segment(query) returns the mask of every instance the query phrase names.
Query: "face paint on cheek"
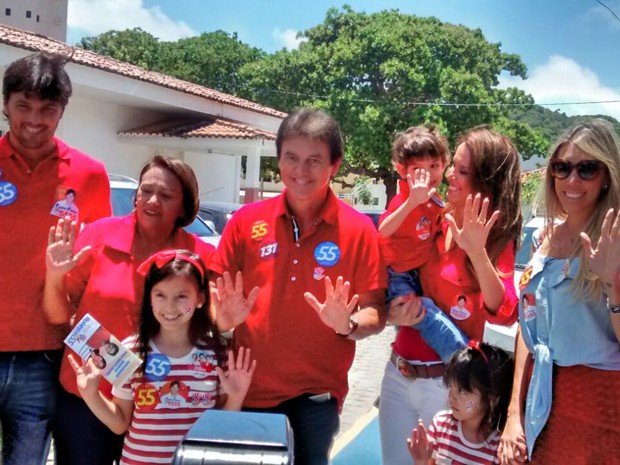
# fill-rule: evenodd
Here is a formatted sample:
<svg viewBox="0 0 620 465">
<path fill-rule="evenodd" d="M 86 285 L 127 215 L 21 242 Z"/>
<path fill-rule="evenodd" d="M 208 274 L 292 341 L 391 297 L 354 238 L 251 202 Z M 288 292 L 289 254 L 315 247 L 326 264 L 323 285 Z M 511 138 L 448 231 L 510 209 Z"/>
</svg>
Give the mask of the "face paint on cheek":
<svg viewBox="0 0 620 465">
<path fill-rule="evenodd" d="M 475 400 L 468 400 L 466 401 L 465 402 L 465 409 L 467 413 L 471 413 L 476 410 L 479 406 L 479 402 Z"/>
<path fill-rule="evenodd" d="M 185 308 L 185 313 L 186 315 L 190 315 L 192 308 L 193 307 L 189 304 L 187 304 Z"/>
</svg>

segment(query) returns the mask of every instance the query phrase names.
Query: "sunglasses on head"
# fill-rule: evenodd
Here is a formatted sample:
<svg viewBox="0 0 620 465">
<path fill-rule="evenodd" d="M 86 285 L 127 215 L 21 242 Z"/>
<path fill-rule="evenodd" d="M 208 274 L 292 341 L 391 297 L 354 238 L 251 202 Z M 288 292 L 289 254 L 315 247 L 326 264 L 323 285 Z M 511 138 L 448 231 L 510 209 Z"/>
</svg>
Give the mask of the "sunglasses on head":
<svg viewBox="0 0 620 465">
<path fill-rule="evenodd" d="M 568 161 L 560 160 L 552 160 L 550 163 L 551 176 L 557 179 L 565 179 L 569 177 L 573 170 L 577 170 L 577 173 L 580 179 L 587 181 L 593 180 L 597 178 L 602 170 L 603 166 L 603 162 L 596 160 L 583 160 L 575 164 Z"/>
</svg>

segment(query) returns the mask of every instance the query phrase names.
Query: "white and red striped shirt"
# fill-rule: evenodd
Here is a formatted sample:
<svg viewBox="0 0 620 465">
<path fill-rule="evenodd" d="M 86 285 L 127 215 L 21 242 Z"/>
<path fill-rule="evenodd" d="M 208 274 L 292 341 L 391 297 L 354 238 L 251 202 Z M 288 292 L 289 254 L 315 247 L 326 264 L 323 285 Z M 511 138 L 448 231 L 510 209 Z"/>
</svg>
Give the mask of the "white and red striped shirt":
<svg viewBox="0 0 620 465">
<path fill-rule="evenodd" d="M 500 437 L 497 431 L 493 431 L 486 441 L 479 443 L 473 443 L 467 440 L 463 435 L 461 422 L 454 418 L 451 411 L 445 410 L 439 412 L 435 415 L 427 433 L 428 440 L 433 449 L 432 457 L 438 465 L 490 465 L 499 464 L 497 453 Z"/>
<path fill-rule="evenodd" d="M 123 387 L 114 387 L 112 392 L 115 397 L 134 401 L 134 411 L 130 427 L 124 441 L 121 461 L 121 465 L 156 464 L 170 464 L 176 447 L 194 423 L 206 409 L 214 408 L 218 402 L 219 396 L 215 353 L 210 350 L 195 348 L 185 356 L 178 358 L 168 357 L 160 352 L 151 340 L 151 349 L 147 357 L 147 361 L 145 377 L 137 373 Z M 123 341 L 124 345 L 135 351 L 136 338 L 132 336 Z"/>
</svg>

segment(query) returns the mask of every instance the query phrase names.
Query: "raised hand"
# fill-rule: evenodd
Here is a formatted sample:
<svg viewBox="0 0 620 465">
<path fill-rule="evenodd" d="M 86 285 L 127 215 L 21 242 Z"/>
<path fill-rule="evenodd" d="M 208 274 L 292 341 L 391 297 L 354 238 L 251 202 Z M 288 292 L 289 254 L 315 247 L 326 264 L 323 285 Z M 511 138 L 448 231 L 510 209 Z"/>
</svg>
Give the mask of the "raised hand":
<svg viewBox="0 0 620 465">
<path fill-rule="evenodd" d="M 499 217 L 500 213 L 498 210 L 494 211 L 490 218 L 486 219 L 490 202 L 488 198 L 483 199 L 479 192 L 472 200 L 472 194 L 467 197 L 463 213 L 463 223 L 461 228 L 458 227 L 454 218 L 451 214 L 447 214 L 446 217 L 454 239 L 458 246 L 466 252 L 470 257 L 474 254 L 484 252 L 487 238 L 493 226 Z"/>
<path fill-rule="evenodd" d="M 210 291 L 211 300 L 214 306 L 216 315 L 216 322 L 220 331 L 227 331 L 244 322 L 251 310 L 256 300 L 259 291 L 259 287 L 254 287 L 250 292 L 246 298 L 244 294 L 243 280 L 241 271 L 237 271 L 234 283 L 229 272 L 224 272 L 223 276 L 216 279 L 215 286 L 211 286 Z"/>
<path fill-rule="evenodd" d="M 414 175 L 412 178 L 411 174 L 407 174 L 407 180 L 409 187 L 409 195 L 407 201 L 410 205 L 412 209 L 428 201 L 436 192 L 435 188 L 429 188 L 430 180 L 430 172 L 420 168 L 414 170 Z"/>
<path fill-rule="evenodd" d="M 228 367 L 225 372 L 220 366 L 216 367 L 217 372 L 223 389 L 228 396 L 228 403 L 233 403 L 235 408 L 240 408 L 243 401 L 248 391 L 256 365 L 256 360 L 251 360 L 251 352 L 249 348 L 240 347 L 238 351 L 236 362 L 233 351 L 228 351 Z"/>
<path fill-rule="evenodd" d="M 426 314 L 426 310 L 421 304 L 421 299 L 413 293 L 412 294 L 396 297 L 390 302 L 388 312 L 388 322 L 395 326 L 412 326 L 416 325 L 422 321 Z"/>
<path fill-rule="evenodd" d="M 84 361 L 80 364 L 76 361 L 73 355 L 69 353 L 68 360 L 70 365 L 76 375 L 76 380 L 78 389 L 83 397 L 92 396 L 97 394 L 101 378 L 101 371 L 96 367 L 91 359 Z"/>
<path fill-rule="evenodd" d="M 330 278 L 326 276 L 324 280 L 325 281 L 326 297 L 325 302 L 321 303 L 318 300 L 312 293 L 308 292 L 304 293 L 304 298 L 312 308 L 314 308 L 324 324 L 331 328 L 339 334 L 347 334 L 351 331 L 349 319 L 357 305 L 359 300 L 359 295 L 356 294 L 349 300 L 350 283 L 341 276 L 337 278 L 335 288 Z"/>
<path fill-rule="evenodd" d="M 426 432 L 421 418 L 418 422 L 418 426 L 412 430 L 411 438 L 407 438 L 407 445 L 410 456 L 411 456 L 416 464 L 427 464 L 432 455 L 432 447 L 429 445 Z"/>
<path fill-rule="evenodd" d="M 607 295 L 616 282 L 620 288 L 620 211 L 616 216 L 611 208 L 606 214 L 601 229 L 601 233 L 595 249 L 593 247 L 590 238 L 586 233 L 582 232 L 581 237 L 582 244 L 585 252 L 585 258 L 590 269 L 597 274 L 603 283 Z"/>
<path fill-rule="evenodd" d="M 83 248 L 78 252 L 74 254 L 74 245 L 77 229 L 77 225 L 75 221 L 71 221 L 71 217 L 66 217 L 58 220 L 57 226 L 51 226 L 48 237 L 48 246 L 46 250 L 46 266 L 47 272 L 57 276 L 63 276 L 74 268 L 85 255 L 90 252 L 91 247 L 87 246 Z"/>
</svg>

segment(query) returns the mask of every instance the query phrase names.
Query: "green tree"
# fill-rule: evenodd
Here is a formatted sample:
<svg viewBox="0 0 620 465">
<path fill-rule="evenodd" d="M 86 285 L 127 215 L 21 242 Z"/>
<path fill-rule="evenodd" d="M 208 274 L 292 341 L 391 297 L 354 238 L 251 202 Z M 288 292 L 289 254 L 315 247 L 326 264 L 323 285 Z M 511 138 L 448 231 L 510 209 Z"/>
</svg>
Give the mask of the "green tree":
<svg viewBox="0 0 620 465">
<path fill-rule="evenodd" d="M 360 176 L 355 179 L 354 188 L 357 200 L 359 204 L 364 205 L 372 205 L 373 198 L 372 193 L 367 184 L 368 178 L 367 176 Z"/>
<path fill-rule="evenodd" d="M 112 57 L 118 60 L 137 65 L 150 70 L 157 69 L 160 50 L 160 43 L 157 38 L 140 28 L 135 28 L 122 31 L 112 30 L 94 37 L 86 37 L 82 38 L 78 46 L 96 53 Z"/>
<path fill-rule="evenodd" d="M 507 118 L 507 107 L 495 103 L 533 103 L 531 97 L 516 89 L 501 90 L 496 87 L 501 72 L 526 78 L 526 68 L 518 56 L 501 52 L 501 44 L 487 42 L 481 31 L 442 22 L 435 18 L 420 18 L 393 10 L 370 14 L 353 11 L 348 5 L 340 9 L 329 9 L 323 23 L 302 33 L 303 41 L 297 50 L 282 50 L 243 67 L 241 73 L 249 82 L 247 97 L 286 111 L 305 105 L 326 109 L 340 122 L 347 139 L 347 150 L 342 170 L 383 179 L 390 199 L 396 191 L 396 181 L 390 161 L 390 145 L 394 133 L 412 125 L 435 123 L 453 139 L 466 128 L 484 123 L 511 129 L 522 154 L 526 158 L 536 153 L 543 142 L 526 124 L 516 125 Z M 459 103 L 453 106 L 445 106 L 441 103 Z"/>
</svg>

